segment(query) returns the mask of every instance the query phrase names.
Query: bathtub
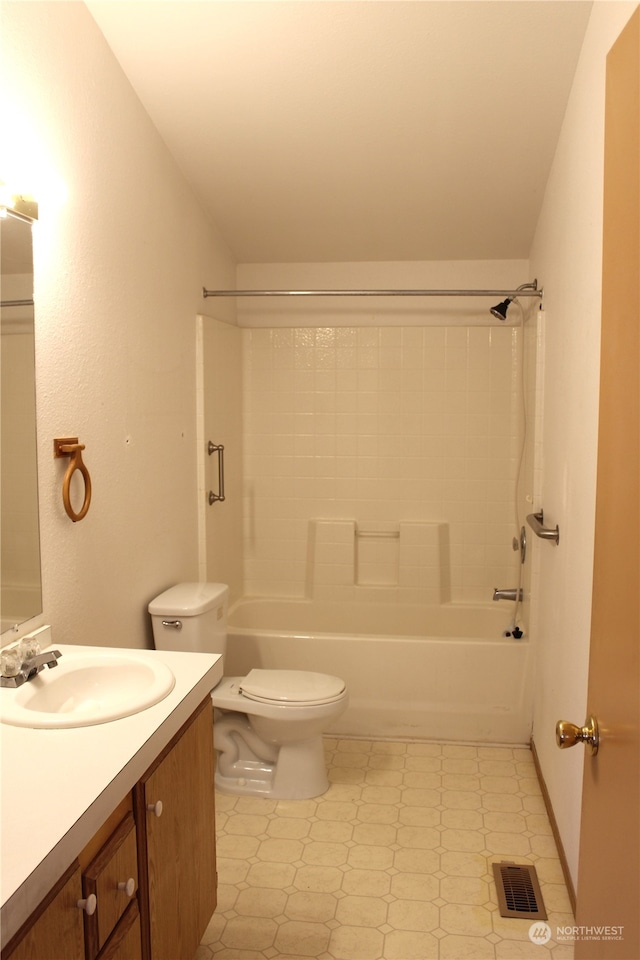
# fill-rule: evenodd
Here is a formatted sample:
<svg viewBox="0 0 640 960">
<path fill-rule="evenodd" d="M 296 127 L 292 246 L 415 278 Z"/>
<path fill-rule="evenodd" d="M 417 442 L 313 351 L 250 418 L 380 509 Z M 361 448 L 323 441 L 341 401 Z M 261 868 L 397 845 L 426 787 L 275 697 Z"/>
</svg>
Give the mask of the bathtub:
<svg viewBox="0 0 640 960">
<path fill-rule="evenodd" d="M 349 707 L 328 732 L 345 736 L 529 744 L 531 726 L 530 643 L 503 636 L 512 610 L 511 604 L 469 605 L 406 605 L 401 608 L 391 604 L 321 603 L 317 601 L 243 598 L 230 607 L 225 674 L 241 676 L 254 667 L 311 670 L 342 676 L 349 687 Z"/>
</svg>

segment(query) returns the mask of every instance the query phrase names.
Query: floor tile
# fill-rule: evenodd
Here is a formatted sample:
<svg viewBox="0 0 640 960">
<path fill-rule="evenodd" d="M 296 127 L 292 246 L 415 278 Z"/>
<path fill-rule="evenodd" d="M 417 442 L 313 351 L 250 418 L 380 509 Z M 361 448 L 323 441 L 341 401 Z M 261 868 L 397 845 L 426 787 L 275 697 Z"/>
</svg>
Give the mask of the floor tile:
<svg viewBox="0 0 640 960">
<path fill-rule="evenodd" d="M 531 943 L 528 919 L 506 919 L 499 916 L 491 863 L 503 859 L 535 864 L 552 930 L 574 923 L 560 863 L 529 751 L 523 747 L 327 738 L 325 742 L 330 788 L 324 796 L 312 800 L 284 801 L 217 795 L 219 903 L 194 960 L 467 960 L 572 959 L 573 945 L 552 940 L 545 945 Z"/>
</svg>

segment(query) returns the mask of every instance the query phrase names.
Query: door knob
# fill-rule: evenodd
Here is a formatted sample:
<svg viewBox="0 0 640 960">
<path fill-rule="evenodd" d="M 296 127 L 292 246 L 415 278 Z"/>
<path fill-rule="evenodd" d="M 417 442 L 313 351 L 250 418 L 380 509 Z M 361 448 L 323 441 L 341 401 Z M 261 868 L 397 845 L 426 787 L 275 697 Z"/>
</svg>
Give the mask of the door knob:
<svg viewBox="0 0 640 960">
<path fill-rule="evenodd" d="M 577 742 L 582 742 L 588 745 L 592 756 L 597 755 L 599 744 L 599 732 L 597 720 L 594 716 L 589 716 L 585 722 L 584 726 L 580 727 L 568 721 L 559 721 L 556 725 L 556 742 L 558 747 L 562 749 L 568 748 L 574 746 Z"/>
</svg>

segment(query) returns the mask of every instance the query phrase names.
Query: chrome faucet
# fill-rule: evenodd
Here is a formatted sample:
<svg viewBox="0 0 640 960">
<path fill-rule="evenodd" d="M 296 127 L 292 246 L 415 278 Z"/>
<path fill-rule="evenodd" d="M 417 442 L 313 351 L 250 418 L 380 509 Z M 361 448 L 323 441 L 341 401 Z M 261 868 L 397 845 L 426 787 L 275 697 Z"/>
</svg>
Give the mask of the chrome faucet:
<svg viewBox="0 0 640 960">
<path fill-rule="evenodd" d="M 16 688 L 28 681 L 41 672 L 46 666 L 50 669 L 58 665 L 58 660 L 62 655 L 59 650 L 52 650 L 29 657 L 23 661 L 14 675 L 6 676 L 3 674 L 0 678 L 0 686 Z"/>
<path fill-rule="evenodd" d="M 523 601 L 523 589 L 519 588 L 501 589 L 495 588 L 492 599 L 495 601 L 504 600 L 515 601 L 517 600 L 521 602 Z"/>
</svg>

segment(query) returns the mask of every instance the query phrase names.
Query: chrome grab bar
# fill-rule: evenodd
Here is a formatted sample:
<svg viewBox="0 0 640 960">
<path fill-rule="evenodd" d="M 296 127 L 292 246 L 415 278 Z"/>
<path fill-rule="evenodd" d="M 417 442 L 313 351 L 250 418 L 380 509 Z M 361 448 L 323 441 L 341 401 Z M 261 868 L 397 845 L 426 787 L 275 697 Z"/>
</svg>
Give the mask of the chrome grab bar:
<svg viewBox="0 0 640 960">
<path fill-rule="evenodd" d="M 208 497 L 209 506 L 218 501 L 225 501 L 224 482 L 224 445 L 220 444 L 215 444 L 209 440 L 207 449 L 209 456 L 216 452 L 218 455 L 218 492 L 217 494 L 210 490 Z"/>
<path fill-rule="evenodd" d="M 552 529 L 544 527 L 544 520 L 543 509 L 536 513 L 527 515 L 527 522 L 537 537 L 542 539 L 551 540 L 559 545 L 559 525 Z"/>
</svg>

